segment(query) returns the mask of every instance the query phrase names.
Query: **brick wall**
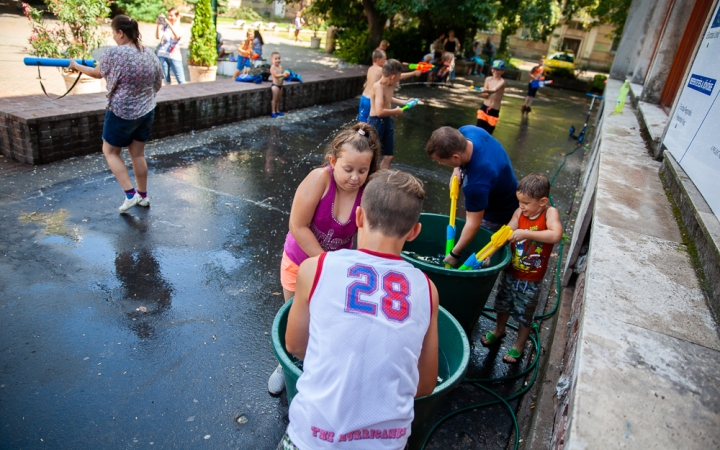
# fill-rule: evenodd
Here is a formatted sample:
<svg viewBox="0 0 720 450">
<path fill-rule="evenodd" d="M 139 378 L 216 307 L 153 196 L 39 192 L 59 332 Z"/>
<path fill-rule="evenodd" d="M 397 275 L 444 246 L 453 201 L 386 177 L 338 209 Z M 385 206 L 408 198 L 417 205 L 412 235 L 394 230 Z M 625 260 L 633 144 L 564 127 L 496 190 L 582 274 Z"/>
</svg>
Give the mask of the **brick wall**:
<svg viewBox="0 0 720 450">
<path fill-rule="evenodd" d="M 5 156 L 27 164 L 40 164 L 101 151 L 106 98 L 104 94 L 84 94 L 53 100 L 43 96 L 13 97 L 0 99 L 0 148 Z M 270 114 L 271 89 L 269 83 L 258 85 L 225 79 L 210 83 L 195 83 L 163 87 L 158 94 L 151 140 Z M 321 71 L 305 74 L 302 83 L 286 83 L 280 109 L 286 111 L 353 98 L 362 93 L 366 68 Z"/>
</svg>

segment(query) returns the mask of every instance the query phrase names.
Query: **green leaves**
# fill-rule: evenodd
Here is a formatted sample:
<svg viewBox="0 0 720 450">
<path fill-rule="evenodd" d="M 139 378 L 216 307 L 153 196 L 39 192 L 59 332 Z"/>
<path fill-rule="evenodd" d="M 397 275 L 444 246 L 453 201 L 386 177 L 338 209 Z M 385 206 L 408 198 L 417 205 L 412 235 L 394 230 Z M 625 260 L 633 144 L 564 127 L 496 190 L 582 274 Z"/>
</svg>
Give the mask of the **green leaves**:
<svg viewBox="0 0 720 450">
<path fill-rule="evenodd" d="M 210 67 L 216 65 L 217 60 L 216 36 L 217 32 L 212 19 L 211 0 L 198 0 L 195 7 L 195 15 L 191 30 L 191 34 L 189 50 L 188 64 L 198 66 Z"/>
<path fill-rule="evenodd" d="M 151 23 L 155 21 L 159 13 L 166 13 L 166 8 L 162 0 L 114 0 L 114 7 L 125 14 L 139 21 L 149 22 Z"/>
<path fill-rule="evenodd" d="M 33 25 L 33 30 L 29 40 L 32 55 L 40 57 L 88 59 L 92 58 L 92 51 L 101 46 L 104 42 L 105 35 L 100 26 L 104 18 L 108 16 L 110 11 L 106 0 L 46 0 L 47 8 L 59 19 L 59 24 L 48 25 L 43 19 L 41 12 L 24 3 L 23 7 L 24 13 Z"/>
</svg>

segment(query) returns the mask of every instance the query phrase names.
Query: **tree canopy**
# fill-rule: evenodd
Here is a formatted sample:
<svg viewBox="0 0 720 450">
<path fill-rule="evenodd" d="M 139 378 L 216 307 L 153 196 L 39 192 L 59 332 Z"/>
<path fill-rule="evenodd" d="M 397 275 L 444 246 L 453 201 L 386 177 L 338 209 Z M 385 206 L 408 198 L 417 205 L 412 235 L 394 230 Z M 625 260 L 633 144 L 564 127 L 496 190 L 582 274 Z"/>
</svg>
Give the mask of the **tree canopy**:
<svg viewBox="0 0 720 450">
<path fill-rule="evenodd" d="M 409 0 L 314 0 L 312 8 L 326 16 L 330 24 L 346 30 L 346 35 L 340 34 L 339 39 L 347 39 L 346 45 L 352 45 L 355 51 L 364 52 L 364 56 L 358 59 L 367 61 L 370 53 L 383 38 L 394 37 L 389 52 L 404 52 L 396 43 L 415 40 L 414 44 L 418 51 L 425 49 L 440 33 L 453 29 L 462 43 L 469 44 L 477 30 L 487 29 L 499 25 L 502 31 L 498 53 L 506 53 L 509 37 L 522 28 L 532 40 L 546 40 L 562 20 L 579 17 L 589 26 L 605 23 L 616 25 L 619 36 L 632 0 Z M 287 0 L 287 3 L 300 4 L 302 0 Z"/>
</svg>

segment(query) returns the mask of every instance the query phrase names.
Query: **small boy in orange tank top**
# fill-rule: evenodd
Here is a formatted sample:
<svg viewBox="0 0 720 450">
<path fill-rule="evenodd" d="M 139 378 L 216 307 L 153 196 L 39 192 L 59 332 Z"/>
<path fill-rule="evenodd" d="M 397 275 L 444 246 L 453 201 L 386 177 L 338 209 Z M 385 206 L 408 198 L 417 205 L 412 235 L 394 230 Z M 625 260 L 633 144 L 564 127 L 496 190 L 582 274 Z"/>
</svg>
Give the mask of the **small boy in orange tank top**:
<svg viewBox="0 0 720 450">
<path fill-rule="evenodd" d="M 515 212 L 508 226 L 514 230 L 510 238 L 511 248 L 511 263 L 503 274 L 494 305 L 497 314 L 496 329 L 488 332 L 481 340 L 483 345 L 488 346 L 495 344 L 506 334 L 506 323 L 511 315 L 519 324 L 518 336 L 514 346 L 502 359 L 507 363 L 515 363 L 520 359 L 531 329 L 542 281 L 548 266 L 548 260 L 555 244 L 561 241 L 563 230 L 557 209 L 548 205 L 550 184 L 546 177 L 540 174 L 532 173 L 520 180 L 516 193 L 520 206 Z"/>
</svg>

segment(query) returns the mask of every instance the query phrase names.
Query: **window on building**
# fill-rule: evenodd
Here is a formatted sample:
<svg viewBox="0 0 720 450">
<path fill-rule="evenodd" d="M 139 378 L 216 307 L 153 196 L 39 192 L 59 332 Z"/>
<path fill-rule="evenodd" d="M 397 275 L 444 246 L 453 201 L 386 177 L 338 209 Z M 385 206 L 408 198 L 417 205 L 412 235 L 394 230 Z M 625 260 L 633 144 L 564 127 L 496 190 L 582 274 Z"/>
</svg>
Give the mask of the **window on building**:
<svg viewBox="0 0 720 450">
<path fill-rule="evenodd" d="M 584 26 L 582 22 L 576 21 L 569 21 L 567 24 L 567 28 L 570 30 L 579 30 L 583 31 L 584 30 Z"/>
</svg>

